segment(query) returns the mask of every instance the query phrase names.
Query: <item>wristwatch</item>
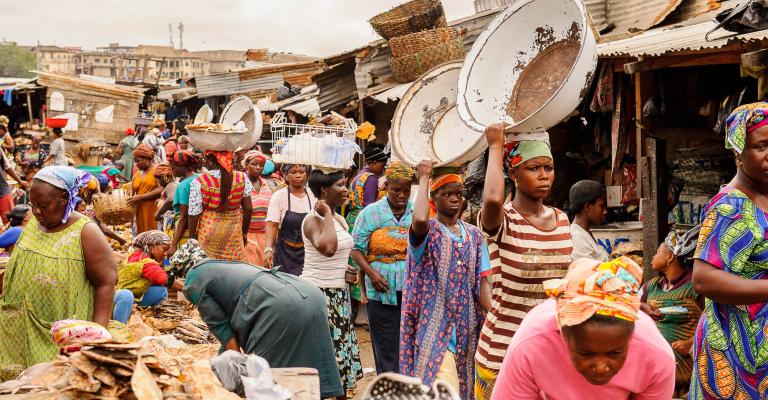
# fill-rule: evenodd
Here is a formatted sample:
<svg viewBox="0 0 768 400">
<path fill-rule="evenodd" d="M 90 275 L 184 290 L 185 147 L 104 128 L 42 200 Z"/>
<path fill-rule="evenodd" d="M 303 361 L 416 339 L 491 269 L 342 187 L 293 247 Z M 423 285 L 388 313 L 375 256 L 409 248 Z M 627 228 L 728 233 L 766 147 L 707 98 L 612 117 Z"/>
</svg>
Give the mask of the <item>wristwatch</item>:
<svg viewBox="0 0 768 400">
<path fill-rule="evenodd" d="M 271 247 L 266 247 L 264 250 L 265 255 L 268 252 L 273 253 L 273 248 Z"/>
</svg>

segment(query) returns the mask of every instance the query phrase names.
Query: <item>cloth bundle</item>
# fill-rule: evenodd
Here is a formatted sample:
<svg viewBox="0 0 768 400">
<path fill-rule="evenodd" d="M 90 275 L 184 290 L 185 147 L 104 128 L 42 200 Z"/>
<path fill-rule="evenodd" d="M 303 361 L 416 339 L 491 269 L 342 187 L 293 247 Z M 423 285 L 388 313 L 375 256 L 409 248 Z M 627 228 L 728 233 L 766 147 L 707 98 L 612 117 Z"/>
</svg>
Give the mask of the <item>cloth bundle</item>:
<svg viewBox="0 0 768 400">
<path fill-rule="evenodd" d="M 54 323 L 51 328 L 51 333 L 53 341 L 66 352 L 73 352 L 79 350 L 82 344 L 89 343 L 101 343 L 111 340 L 112 336 L 106 328 L 94 322 L 78 320 L 62 320 Z"/>
</svg>

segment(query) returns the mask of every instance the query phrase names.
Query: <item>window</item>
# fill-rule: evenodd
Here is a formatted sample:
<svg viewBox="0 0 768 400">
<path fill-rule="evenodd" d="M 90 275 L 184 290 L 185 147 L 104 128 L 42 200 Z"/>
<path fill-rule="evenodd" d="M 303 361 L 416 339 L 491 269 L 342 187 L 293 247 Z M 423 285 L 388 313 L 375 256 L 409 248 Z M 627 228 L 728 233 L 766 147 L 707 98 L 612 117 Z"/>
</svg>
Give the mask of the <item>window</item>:
<svg viewBox="0 0 768 400">
<path fill-rule="evenodd" d="M 95 58 L 94 61 L 96 63 L 100 63 L 100 59 L 99 58 Z"/>
<path fill-rule="evenodd" d="M 189 67 L 189 61 L 186 61 L 185 64 L 186 67 Z"/>
</svg>

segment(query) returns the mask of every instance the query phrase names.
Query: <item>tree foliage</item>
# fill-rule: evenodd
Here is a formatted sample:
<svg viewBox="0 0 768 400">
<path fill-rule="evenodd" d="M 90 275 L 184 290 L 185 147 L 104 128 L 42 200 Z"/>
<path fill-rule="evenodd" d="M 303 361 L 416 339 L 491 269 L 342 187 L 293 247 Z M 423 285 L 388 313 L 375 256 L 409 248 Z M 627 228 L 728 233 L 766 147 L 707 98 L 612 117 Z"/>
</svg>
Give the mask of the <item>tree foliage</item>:
<svg viewBox="0 0 768 400">
<path fill-rule="evenodd" d="M 35 56 L 28 48 L 20 47 L 15 43 L 11 42 L 0 42 L 0 77 L 29 78 L 34 77 L 34 74 L 28 71 L 36 69 L 36 60 Z"/>
</svg>

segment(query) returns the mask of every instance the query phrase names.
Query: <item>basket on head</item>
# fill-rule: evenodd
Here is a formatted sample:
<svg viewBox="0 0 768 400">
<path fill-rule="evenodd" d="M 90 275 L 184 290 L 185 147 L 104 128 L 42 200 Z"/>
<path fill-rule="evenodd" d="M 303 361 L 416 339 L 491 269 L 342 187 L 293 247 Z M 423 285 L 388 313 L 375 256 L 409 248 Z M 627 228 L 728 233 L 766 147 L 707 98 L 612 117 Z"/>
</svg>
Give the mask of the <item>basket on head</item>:
<svg viewBox="0 0 768 400">
<path fill-rule="evenodd" d="M 446 62 L 464 58 L 464 52 L 463 39 L 452 29 L 448 28 L 428 31 L 411 34 L 404 37 L 391 40 L 390 47 L 392 54 L 390 61 L 390 67 L 396 80 L 401 83 L 413 82 L 424 73 L 434 67 Z M 391 48 L 393 43 L 396 48 Z M 400 54 L 396 57 L 395 53 Z"/>
<path fill-rule="evenodd" d="M 102 222 L 109 225 L 119 225 L 131 222 L 135 215 L 135 207 L 128 204 L 127 201 L 131 196 L 123 189 L 117 189 L 108 194 L 100 193 L 93 196 L 93 209 L 98 219 Z"/>
<path fill-rule="evenodd" d="M 447 24 L 442 4 L 439 0 L 413 0 L 371 18 L 369 22 L 375 31 L 386 40 L 412 33 L 430 29 L 446 27 Z"/>
</svg>

